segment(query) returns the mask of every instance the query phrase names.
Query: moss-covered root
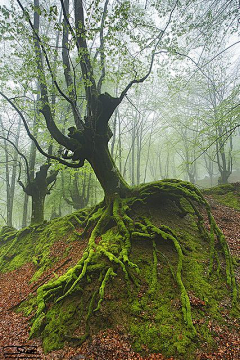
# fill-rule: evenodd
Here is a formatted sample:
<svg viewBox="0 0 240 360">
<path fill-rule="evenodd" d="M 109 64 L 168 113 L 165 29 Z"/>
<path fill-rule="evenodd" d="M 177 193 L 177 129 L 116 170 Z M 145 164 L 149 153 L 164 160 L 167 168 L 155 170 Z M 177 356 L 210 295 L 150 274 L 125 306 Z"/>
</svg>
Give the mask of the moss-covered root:
<svg viewBox="0 0 240 360">
<path fill-rule="evenodd" d="M 154 294 L 155 290 L 156 290 L 157 282 L 157 267 L 158 263 L 157 252 L 157 248 L 155 240 L 152 240 L 153 248 L 153 259 L 152 274 L 152 278 L 150 287 L 149 292 L 149 294 Z"/>
<path fill-rule="evenodd" d="M 193 325 L 191 313 L 191 307 L 189 298 L 187 292 L 183 283 L 181 274 L 182 274 L 183 253 L 180 245 L 175 234 L 173 233 L 171 229 L 166 226 L 161 226 L 161 228 L 156 227 L 149 219 L 144 217 L 143 220 L 145 222 L 145 226 L 139 223 L 140 229 L 141 227 L 141 232 L 137 232 L 133 233 L 134 236 L 152 239 L 153 243 L 153 272 L 152 281 L 149 292 L 153 292 L 156 285 L 157 277 L 157 253 L 156 244 L 152 237 L 158 235 L 165 240 L 169 240 L 173 243 L 178 255 L 178 262 L 177 269 L 176 273 L 174 277 L 177 283 L 179 288 L 183 314 L 185 322 L 190 331 L 191 331 L 192 335 L 196 335 L 196 330 Z"/>
<path fill-rule="evenodd" d="M 119 197 L 116 197 L 107 207 L 103 208 L 98 207 L 96 213 L 92 214 L 88 221 L 92 223 L 94 218 L 96 222 L 89 239 L 87 247 L 78 263 L 57 279 L 51 281 L 38 289 L 37 298 L 38 308 L 31 332 L 31 337 L 38 332 L 44 319 L 46 307 L 46 302 L 53 298 L 55 302 L 59 302 L 76 290 L 81 290 L 81 284 L 83 284 L 87 274 L 91 273 L 91 271 L 97 271 L 105 275 L 101 282 L 98 290 L 99 298 L 97 306 L 95 310 L 99 309 L 104 297 L 105 288 L 110 278 L 116 275 L 114 269 L 120 268 L 124 274 L 128 286 L 129 284 L 129 276 L 127 267 L 131 267 L 138 271 L 138 267 L 129 260 L 129 255 L 131 248 L 131 235 L 130 231 L 134 228 L 133 222 L 131 218 L 126 215 L 127 207 Z M 103 233 L 105 228 L 109 226 L 110 221 L 114 220 L 118 228 L 121 238 L 120 244 L 121 249 L 118 255 L 113 254 L 110 250 L 100 243 L 96 244 L 96 238 Z M 133 278 L 132 273 L 130 278 Z M 109 262 L 112 264 L 110 267 Z"/>
<path fill-rule="evenodd" d="M 224 235 L 217 225 L 211 213 L 209 207 L 208 210 L 208 217 L 211 229 L 212 242 L 214 243 L 215 239 L 215 235 L 217 240 L 220 244 L 225 258 L 226 266 L 226 275 L 227 283 L 232 289 L 232 297 L 234 306 L 237 302 L 237 296 L 238 298 L 236 281 L 233 267 L 233 263 L 229 248 L 226 240 Z M 210 266 L 212 266 L 212 264 L 210 261 Z"/>
<path fill-rule="evenodd" d="M 107 220 L 109 220 L 109 206 L 104 211 L 102 208 L 102 214 L 92 232 L 88 242 L 88 245 L 80 260 L 73 268 L 69 269 L 66 273 L 55 280 L 53 280 L 39 288 L 37 294 L 37 300 L 38 308 L 34 322 L 31 331 L 30 336 L 32 336 L 38 332 L 41 326 L 41 324 L 44 318 L 46 303 L 48 301 L 52 298 L 55 298 L 55 302 L 59 302 L 68 295 L 70 295 L 81 282 L 81 281 L 85 276 L 88 269 L 89 272 L 97 270 L 101 270 L 104 266 L 104 264 L 98 264 L 94 261 L 91 267 L 92 258 L 95 256 L 95 249 L 96 247 L 95 240 L 98 235 L 101 234 L 102 229 L 105 225 Z"/>
<path fill-rule="evenodd" d="M 82 292 L 86 282 L 87 275 L 94 271 L 99 275 L 99 284 L 92 295 L 85 318 L 86 330 L 83 340 L 89 335 L 89 319 L 94 310 L 99 310 L 105 295 L 106 286 L 117 273 L 117 269 L 121 269 L 125 277 L 128 287 L 130 278 L 134 281 L 135 276 L 131 270 L 138 271 L 138 267 L 130 261 L 131 241 L 134 237 L 138 238 L 150 239 L 153 245 L 153 255 L 152 278 L 149 285 L 149 294 L 154 293 L 157 285 L 157 267 L 158 263 L 157 236 L 173 243 L 178 256 L 178 262 L 176 267 L 168 263 L 179 288 L 183 315 L 186 324 L 193 336 L 197 334 L 192 321 L 190 300 L 182 280 L 183 253 L 177 237 L 168 226 L 155 227 L 148 218 L 143 218 L 138 222 L 132 220 L 128 214 L 129 207 L 137 198 L 145 202 L 149 197 L 166 195 L 178 203 L 183 198 L 189 201 L 198 219 L 199 228 L 205 238 L 210 239 L 211 253 L 211 258 L 216 257 L 215 238 L 220 242 L 226 259 L 226 266 L 227 282 L 233 289 L 233 298 L 235 303 L 237 298 L 237 292 L 231 256 L 225 239 L 222 233 L 218 228 L 211 214 L 209 206 L 199 191 L 191 184 L 180 181 L 173 181 L 167 180 L 149 185 L 144 185 L 134 193 L 138 196 L 134 199 L 122 199 L 117 194 L 107 206 L 101 205 L 90 212 L 86 220 L 86 228 L 84 234 L 93 224 L 93 229 L 89 238 L 87 247 L 78 263 L 57 279 L 51 281 L 38 289 L 37 299 L 38 307 L 35 319 L 31 331 L 31 336 L 38 333 L 45 318 L 46 302 L 52 299 L 57 303 L 77 290 Z M 110 247 L 103 240 L 95 241 L 98 237 L 111 227 L 113 222 L 118 226 L 118 252 L 112 252 Z M 193 202 L 203 205 L 207 209 L 211 230 L 209 235 L 206 230 L 202 216 Z M 84 215 L 80 221 L 73 219 L 77 224 L 82 225 L 81 220 L 84 221 Z M 213 259 L 210 263 L 210 269 L 213 268 Z"/>
<path fill-rule="evenodd" d="M 102 214 L 102 213 L 105 208 L 104 204 L 102 202 L 98 204 L 88 213 L 87 214 L 83 220 L 83 217 L 81 215 L 82 222 L 80 219 L 79 224 L 82 227 L 84 227 L 84 230 L 80 233 L 79 233 L 75 231 L 73 232 L 78 236 L 76 237 L 82 238 L 86 235 L 91 226 L 95 226 L 93 225 L 101 218 Z"/>
<path fill-rule="evenodd" d="M 205 226 L 204 219 L 204 218 L 200 212 L 197 207 L 194 203 L 194 202 L 189 199 L 188 200 L 194 212 L 197 217 L 198 221 L 197 220 L 197 225 L 201 235 L 202 235 L 203 239 L 205 239 L 207 241 L 209 240 L 209 236 L 210 236 Z M 204 203 L 204 207 L 207 208 L 208 206 L 208 204 L 206 203 Z"/>
<path fill-rule="evenodd" d="M 99 310 L 102 302 L 104 299 L 104 297 L 106 285 L 110 278 L 115 276 L 118 275 L 114 272 L 112 267 L 109 267 L 105 275 L 103 280 L 99 289 L 99 300 L 97 306 L 94 310 L 95 311 Z"/>
<path fill-rule="evenodd" d="M 141 200 L 145 202 L 149 198 L 156 196 L 160 197 L 162 196 L 166 196 L 171 199 L 176 200 L 183 198 L 189 199 L 195 201 L 200 204 L 205 204 L 206 201 L 200 191 L 192 184 L 188 182 L 183 181 L 174 179 L 167 179 L 156 182 L 144 185 L 141 186 L 139 190 L 139 196 Z"/>
<path fill-rule="evenodd" d="M 189 298 L 185 287 L 182 280 L 182 270 L 183 258 L 183 254 L 179 241 L 178 241 L 176 236 L 172 231 L 171 229 L 165 226 L 158 228 L 152 224 L 151 223 L 148 219 L 145 219 L 148 229 L 157 234 L 160 235 L 163 239 L 172 241 L 178 255 L 178 262 L 177 269 L 175 277 L 180 291 L 181 296 L 182 310 L 185 322 L 187 326 L 191 331 L 194 336 L 196 334 L 196 330 L 193 325 L 191 311 L 191 307 Z"/>
<path fill-rule="evenodd" d="M 122 247 L 120 255 L 120 258 L 122 258 L 123 262 L 127 264 L 129 266 L 136 269 L 138 272 L 138 268 L 136 264 L 132 263 L 129 259 L 129 255 L 131 248 L 131 233 L 134 229 L 134 225 L 132 219 L 128 216 L 126 212 L 128 208 L 128 206 L 124 206 L 123 200 L 118 196 L 114 199 L 113 206 L 113 217 L 117 225 L 119 233 L 121 236 L 122 243 Z"/>
<path fill-rule="evenodd" d="M 222 232 L 217 225 L 213 217 L 209 206 L 202 194 L 193 184 L 179 180 L 170 180 L 166 179 L 156 183 L 148 184 L 142 187 L 140 191 L 140 196 L 146 201 L 147 196 L 151 196 L 159 192 L 159 194 L 166 194 L 177 203 L 179 198 L 183 197 L 189 202 L 194 212 L 198 219 L 198 227 L 204 238 L 210 240 L 210 260 L 209 273 L 211 273 L 213 269 L 214 257 L 218 264 L 218 273 L 219 271 L 219 260 L 217 251 L 215 247 L 215 236 L 220 244 L 225 258 L 226 266 L 226 273 L 227 283 L 232 289 L 233 304 L 236 304 L 238 295 L 232 259 L 226 240 Z M 210 226 L 210 234 L 208 234 L 204 225 L 204 220 L 194 203 L 195 202 L 206 209 Z"/>
<path fill-rule="evenodd" d="M 98 293 L 97 288 L 93 293 L 89 302 L 86 318 L 85 325 L 85 332 L 82 336 L 78 338 L 74 337 L 74 339 L 75 345 L 79 346 L 86 341 L 90 334 L 90 325 L 89 321 L 94 310 L 93 310 L 97 294 Z M 70 336 L 70 340 L 72 339 Z M 68 340 L 68 338 L 65 339 Z M 76 341 L 77 339 L 77 343 Z"/>
<path fill-rule="evenodd" d="M 232 259 L 228 245 L 226 239 L 224 235 L 217 225 L 215 220 L 212 215 L 210 207 L 206 200 L 203 197 L 202 203 L 207 211 L 208 219 L 210 227 L 210 233 L 207 232 L 204 226 L 204 219 L 191 199 L 187 199 L 192 207 L 194 212 L 198 219 L 198 227 L 204 238 L 210 240 L 210 255 L 209 274 L 211 274 L 213 270 L 214 260 L 215 259 L 217 263 L 217 272 L 220 273 L 220 263 L 218 255 L 218 252 L 216 248 L 216 244 L 215 238 L 219 242 L 223 253 L 225 258 L 226 268 L 226 275 L 227 283 L 232 289 L 232 293 L 233 305 L 235 305 L 237 301 L 237 288 Z"/>
<path fill-rule="evenodd" d="M 102 211 L 102 214 L 93 230 L 89 239 L 88 246 L 84 253 L 82 258 L 74 268 L 69 270 L 68 272 L 57 280 L 55 285 L 58 287 L 59 280 L 64 286 L 64 294 L 56 300 L 58 302 L 73 292 L 75 288 L 80 282 L 84 277 L 86 275 L 87 269 L 91 262 L 93 257 L 95 254 L 95 250 L 96 246 L 95 241 L 96 237 L 101 234 L 102 229 L 107 221 L 109 220 L 109 207 Z M 71 284 L 69 288 L 66 291 L 66 287 Z"/>
</svg>

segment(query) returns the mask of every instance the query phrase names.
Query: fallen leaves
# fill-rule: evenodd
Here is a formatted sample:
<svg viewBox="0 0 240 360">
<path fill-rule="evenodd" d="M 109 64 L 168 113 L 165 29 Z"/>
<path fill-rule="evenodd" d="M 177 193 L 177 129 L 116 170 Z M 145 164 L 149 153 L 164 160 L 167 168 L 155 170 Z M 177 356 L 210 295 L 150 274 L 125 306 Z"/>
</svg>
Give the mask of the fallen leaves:
<svg viewBox="0 0 240 360">
<path fill-rule="evenodd" d="M 196 359 L 199 360 L 239 360 L 240 358 L 240 342 L 239 331 L 233 330 L 230 331 L 229 329 L 225 327 L 225 328 L 218 326 L 214 326 L 213 325 L 212 330 L 215 334 L 215 338 L 217 345 L 217 350 L 211 353 L 202 353 L 198 355 Z"/>
<path fill-rule="evenodd" d="M 119 328 L 100 332 L 91 339 L 87 341 L 80 347 L 73 348 L 65 345 L 64 349 L 51 352 L 50 354 L 44 355 L 40 340 L 35 339 L 31 340 L 28 339 L 29 329 L 29 319 L 20 314 L 16 314 L 12 309 L 32 292 L 36 291 L 39 286 L 53 277 L 62 275 L 67 269 L 75 264 L 81 256 L 87 243 L 83 241 L 66 242 L 61 240 L 53 245 L 50 252 L 52 258 L 57 259 L 52 268 L 45 271 L 35 284 L 30 284 L 29 282 L 35 272 L 35 268 L 33 263 L 26 264 L 21 268 L 6 274 L 0 274 L 0 290 L 1 294 L 0 305 L 0 358 L 4 359 L 3 351 L 3 346 L 12 345 L 36 345 L 42 360 L 160 360 L 166 360 L 162 354 L 148 354 L 148 349 L 143 349 L 147 355 L 145 357 L 133 351 L 131 347 L 131 338 Z M 221 304 L 222 308 L 226 308 L 226 312 L 223 316 L 225 320 L 225 325 L 221 326 L 212 323 L 205 318 L 198 319 L 193 322 L 197 325 L 206 323 L 209 329 L 215 337 L 216 345 L 216 350 L 210 353 L 207 348 L 200 351 L 196 356 L 196 360 L 236 360 L 240 359 L 240 331 L 238 322 L 230 317 L 227 311 L 228 305 Z M 236 257 L 240 258 L 240 212 L 217 203 L 211 196 L 206 196 L 212 207 L 212 212 L 218 224 L 224 233 L 228 242 L 231 252 Z M 198 298 L 194 294 L 189 293 L 191 306 L 203 309 L 206 305 L 204 301 Z M 141 298 L 145 291 L 144 286 L 139 292 L 138 297 Z M 238 269 L 237 276 L 240 280 L 240 272 Z M 167 360 L 176 360 L 172 357 Z M 96 239 L 99 242 L 101 238 Z"/>
</svg>

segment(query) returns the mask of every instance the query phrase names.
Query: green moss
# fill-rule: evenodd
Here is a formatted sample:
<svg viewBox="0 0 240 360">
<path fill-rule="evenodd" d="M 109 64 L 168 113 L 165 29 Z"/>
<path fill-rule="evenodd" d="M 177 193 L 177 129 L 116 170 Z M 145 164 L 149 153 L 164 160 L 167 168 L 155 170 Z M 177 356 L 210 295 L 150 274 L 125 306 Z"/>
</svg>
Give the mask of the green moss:
<svg viewBox="0 0 240 360">
<path fill-rule="evenodd" d="M 14 228 L 9 226 L 4 226 L 1 228 L 0 235 L 0 243 L 6 242 L 10 240 L 16 236 L 17 232 L 18 231 Z"/>
<path fill-rule="evenodd" d="M 211 195 L 216 201 L 226 206 L 232 207 L 233 208 L 237 210 L 240 210 L 240 187 L 239 183 L 233 183 L 235 184 L 230 184 L 220 185 L 216 187 L 208 189 L 203 190 L 203 194 Z"/>
<path fill-rule="evenodd" d="M 43 346 L 46 353 L 56 349 L 59 349 L 63 347 L 67 337 L 71 337 L 77 327 L 80 323 L 82 313 L 83 309 L 81 300 L 75 301 L 78 299 L 69 299 L 62 304 L 56 304 L 50 308 L 44 320 L 46 324 L 42 333 L 43 339 Z M 74 315 L 77 313 L 77 316 Z"/>
<path fill-rule="evenodd" d="M 209 207 L 199 191 L 191 184 L 176 180 L 166 180 L 140 186 L 132 191 L 133 198 L 122 199 L 117 196 L 106 205 L 102 204 L 84 214 L 74 215 L 45 224 L 44 228 L 33 229 L 20 239 L 31 245 L 31 260 L 35 262 L 36 270 L 33 280 L 37 279 L 52 262 L 50 255 L 51 244 L 63 237 L 66 242 L 72 241 L 75 227 L 86 226 L 81 238 L 92 228 L 86 249 L 78 263 L 57 279 L 53 279 L 38 289 L 36 314 L 32 325 L 31 336 L 42 335 L 45 352 L 63 347 L 66 341 L 81 343 L 86 337 L 110 326 L 115 327 L 120 324 L 132 336 L 134 349 L 140 351 L 158 352 L 181 359 L 194 359 L 196 350 L 200 343 L 214 344 L 212 335 L 205 322 L 197 322 L 202 319 L 221 322 L 223 318 L 220 303 L 229 299 L 229 286 L 234 290 L 233 266 L 223 237 L 209 211 Z M 207 212 L 212 233 L 208 234 L 199 210 L 199 205 Z M 35 309 L 36 302 L 27 304 L 25 310 L 26 314 Z M 15 257 L 19 255 L 24 245 L 19 242 Z M 225 284 L 225 279 L 222 275 L 225 271 L 229 285 Z M 24 260 L 30 258 L 25 252 Z M 225 262 L 227 267 L 218 267 Z M 210 265 L 211 276 L 207 273 Z M 198 332 L 198 339 L 194 336 Z"/>
<path fill-rule="evenodd" d="M 237 210 L 240 210 L 240 196 L 234 193 L 230 192 L 222 195 L 214 195 L 215 200 L 216 200 L 220 203 L 227 206 L 231 207 Z"/>
<path fill-rule="evenodd" d="M 33 255 L 34 249 L 33 251 L 31 235 L 32 233 L 32 228 L 27 228 L 17 232 L 5 246 L 1 247 L 0 268 L 1 271 L 10 271 L 20 267 L 29 260 L 30 260 Z"/>
<path fill-rule="evenodd" d="M 203 190 L 203 193 L 207 194 L 224 195 L 229 192 L 231 192 L 235 190 L 235 188 L 233 184 L 223 184 L 225 185 L 220 185 L 212 188 Z"/>
<path fill-rule="evenodd" d="M 8 237 L 8 241 L 0 242 L 0 253 L 1 265 L 0 270 L 3 272 L 13 271 L 28 262 L 33 262 L 36 267 L 36 271 L 31 281 L 36 281 L 44 272 L 47 269 L 52 266 L 57 259 L 50 256 L 50 250 L 52 245 L 57 241 L 63 239 L 67 242 L 72 241 L 75 237 L 72 238 L 73 230 L 69 223 L 69 216 L 62 218 L 58 218 L 53 220 L 47 224 L 43 224 L 36 226 L 31 226 L 18 231 L 7 232 L 7 234 L 11 234 L 11 238 Z M 6 235 L 6 228 L 3 233 Z"/>
<path fill-rule="evenodd" d="M 107 283 L 111 276 L 112 277 L 118 275 L 115 273 L 114 272 L 112 267 L 110 267 L 107 271 L 105 275 L 103 280 L 99 289 L 99 299 L 97 307 L 93 310 L 95 311 L 99 310 L 102 302 L 104 300 L 105 288 Z"/>
<path fill-rule="evenodd" d="M 112 228 L 108 230 L 103 234 L 101 235 L 101 239 L 99 243 L 104 249 L 108 249 L 111 252 L 116 255 L 120 253 L 119 252 L 121 247 L 121 239 L 122 239 L 121 235 L 119 235 L 116 228 Z"/>
<path fill-rule="evenodd" d="M 153 245 L 153 258 L 152 273 L 152 277 L 151 284 L 149 290 L 149 294 L 153 294 L 155 292 L 157 284 L 158 279 L 157 274 L 157 265 L 158 261 L 157 254 L 157 249 L 155 241 L 154 240 L 152 241 Z"/>
</svg>

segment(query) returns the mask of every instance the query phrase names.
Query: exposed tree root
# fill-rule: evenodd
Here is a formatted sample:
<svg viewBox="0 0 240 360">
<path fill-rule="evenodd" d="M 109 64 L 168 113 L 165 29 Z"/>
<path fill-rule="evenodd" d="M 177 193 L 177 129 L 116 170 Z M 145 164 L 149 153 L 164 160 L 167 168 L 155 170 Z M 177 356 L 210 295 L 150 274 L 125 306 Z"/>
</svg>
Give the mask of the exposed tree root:
<svg viewBox="0 0 240 360">
<path fill-rule="evenodd" d="M 45 317 L 47 303 L 51 301 L 59 302 L 75 291 L 84 291 L 88 275 L 94 274 L 98 276 L 100 285 L 94 292 L 88 306 L 85 334 L 79 341 L 84 341 L 89 333 L 89 320 L 93 312 L 100 309 L 108 283 L 120 270 L 124 275 L 129 291 L 132 283 L 137 286 L 138 266 L 130 260 L 131 243 L 133 239 L 143 239 L 151 241 L 153 254 L 152 279 L 149 285 L 149 293 L 153 295 L 158 280 L 157 273 L 157 266 L 160 256 L 166 260 L 178 286 L 180 294 L 183 315 L 186 325 L 194 337 L 196 333 L 192 319 L 190 301 L 182 277 L 182 269 L 184 257 L 181 245 L 175 233 L 167 226 L 156 227 L 149 218 L 145 217 L 134 219 L 129 215 L 133 213 L 133 208 L 138 202 L 142 203 L 166 197 L 175 202 L 181 212 L 188 213 L 181 201 L 184 200 L 196 218 L 201 235 L 210 243 L 210 258 L 209 273 L 213 271 L 215 258 L 219 267 L 219 261 L 215 243 L 219 243 L 226 262 L 226 274 L 227 282 L 232 289 L 233 300 L 235 304 L 238 297 L 231 256 L 226 241 L 211 214 L 209 206 L 198 189 L 190 183 L 176 180 L 164 180 L 159 182 L 143 185 L 132 190 L 132 198 L 121 199 L 117 194 L 106 206 L 103 202 L 89 213 L 81 213 L 81 218 L 75 219 L 78 225 L 86 225 L 83 234 L 77 236 L 83 236 L 93 226 L 87 247 L 78 263 L 57 279 L 53 280 L 39 288 L 37 298 L 38 308 L 31 331 L 31 336 L 37 334 L 41 328 Z M 177 255 L 177 266 L 172 266 L 166 256 L 157 250 L 157 239 L 172 243 Z M 115 225 L 118 229 L 117 234 L 113 233 L 113 238 L 107 243 L 100 238 L 101 234 Z M 203 219 L 196 205 L 201 205 L 207 211 L 210 229 L 210 234 L 205 227 Z"/>
</svg>

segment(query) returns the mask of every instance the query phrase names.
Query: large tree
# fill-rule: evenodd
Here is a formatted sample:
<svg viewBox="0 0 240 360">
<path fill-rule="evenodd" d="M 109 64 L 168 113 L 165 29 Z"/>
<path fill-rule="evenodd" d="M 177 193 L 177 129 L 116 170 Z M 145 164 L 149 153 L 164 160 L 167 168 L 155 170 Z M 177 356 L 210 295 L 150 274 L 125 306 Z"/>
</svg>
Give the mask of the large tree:
<svg viewBox="0 0 240 360">
<path fill-rule="evenodd" d="M 81 312 L 85 322 L 85 334 L 78 340 L 83 342 L 90 333 L 89 319 L 92 314 L 100 309 L 106 286 L 118 273 L 125 281 L 138 287 L 141 282 L 139 278 L 140 268 L 131 258 L 132 239 L 150 241 L 152 264 L 151 279 L 147 295 L 154 296 L 157 286 L 159 249 L 164 241 L 174 250 L 176 258 L 173 266 L 167 261 L 179 289 L 182 312 L 189 339 L 193 339 L 196 333 L 191 314 L 191 306 L 188 294 L 182 279 L 183 253 L 181 242 L 169 226 L 155 226 L 149 218 L 140 214 L 132 215 L 131 210 L 138 205 L 154 202 L 160 203 L 167 198 L 173 207 L 177 207 L 183 217 L 186 213 L 180 200 L 184 199 L 197 219 L 199 231 L 211 244 L 209 272 L 214 271 L 214 256 L 218 258 L 214 240 L 215 236 L 225 257 L 227 283 L 233 288 L 233 299 L 236 303 L 236 287 L 231 257 L 225 239 L 218 228 L 202 195 L 192 184 L 176 180 L 166 180 L 133 188 L 129 187 L 118 170 L 108 149 L 108 143 L 111 137 L 111 131 L 108 124 L 113 113 L 125 98 L 132 87 L 147 80 L 151 74 L 157 55 L 172 56 L 179 49 L 178 39 L 192 29 L 195 38 L 211 27 L 209 21 L 215 11 L 219 17 L 225 9 L 225 1 L 212 10 L 212 1 L 208 2 L 210 13 L 206 14 L 201 2 L 158 1 L 138 2 L 120 1 L 90 2 L 62 0 L 48 9 L 39 4 L 39 0 L 34 0 L 32 11 L 28 9 L 26 2 L 16 0 L 27 24 L 23 32 L 29 38 L 33 59 L 27 64 L 32 70 L 32 76 L 37 76 L 40 90 L 39 110 L 45 121 L 44 128 L 61 147 L 59 151 L 63 156 L 51 155 L 45 151 L 30 131 L 26 118 L 18 105 L 19 99 L 11 99 L 1 91 L 2 96 L 12 105 L 22 118 L 28 134 L 42 154 L 67 166 L 76 168 L 83 167 L 85 160 L 89 162 L 103 189 L 105 196 L 104 200 L 94 208 L 80 212 L 74 217 L 76 226 L 85 227 L 82 235 L 75 231 L 75 236 L 82 237 L 89 234 L 87 247 L 76 265 L 59 278 L 38 288 L 38 308 L 30 335 L 39 334 L 46 325 L 46 303 L 54 297 L 56 303 L 63 301 L 70 295 L 87 287 L 88 281 L 97 281 L 97 287 L 89 290 L 90 296 L 84 297 L 86 310 Z M 41 33 L 48 19 L 51 32 L 55 29 L 61 33 L 62 44 L 61 49 L 62 60 L 53 62 L 52 52 L 53 42 L 52 37 Z M 63 111 L 71 112 L 70 119 L 73 123 L 69 126 L 67 135 L 60 129 L 62 125 L 57 119 Z M 211 230 L 209 237 L 196 204 L 202 205 L 206 210 Z M 117 89 L 123 88 L 118 96 L 113 96 L 101 89 L 110 86 L 112 78 L 119 83 Z M 57 8 L 62 12 L 63 22 L 59 23 L 57 17 Z M 186 45 L 186 52 L 190 40 L 183 37 L 181 46 Z M 227 10 L 230 16 L 235 16 L 234 8 L 230 6 Z M 53 94 L 58 99 L 54 104 L 50 101 Z M 121 67 L 117 66 L 117 74 L 115 69 L 121 59 Z M 198 32 L 202 21 L 203 28 Z M 63 82 L 62 69 L 64 74 L 65 84 Z M 100 237 L 107 232 L 108 236 Z M 161 239 L 157 247 L 157 239 Z M 222 22 L 220 28 L 224 29 Z"/>
<path fill-rule="evenodd" d="M 122 1 L 124 2 L 112 2 L 107 0 L 97 6 L 87 2 L 85 11 L 81 0 L 76 0 L 71 3 L 67 0 L 52 5 L 48 10 L 38 0 L 34 1 L 33 7 L 34 17 L 27 9 L 27 4 L 17 0 L 29 27 L 25 27 L 24 34 L 31 32 L 28 39 L 32 44 L 35 54 L 30 66 L 38 81 L 40 89 L 39 109 L 45 120 L 46 126 L 53 139 L 65 149 L 65 160 L 57 158 L 60 162 L 71 167 L 82 167 L 86 159 L 90 163 L 105 193 L 106 198 L 111 197 L 116 193 L 125 196 L 129 191 L 128 187 L 118 170 L 108 150 L 108 143 L 112 135 L 108 125 L 112 114 L 127 95 L 133 85 L 144 82 L 150 75 L 157 55 L 170 56 L 174 53 L 179 54 L 179 49 L 185 44 L 185 57 L 191 49 L 197 46 L 191 42 L 197 37 L 209 44 L 211 35 L 209 39 L 198 30 L 200 26 L 214 36 L 216 31 L 221 28 L 222 35 L 227 28 L 225 15 L 222 19 L 222 25 L 219 19 L 214 25 L 216 29 L 214 33 L 210 19 L 222 16 L 223 10 L 227 11 L 229 18 L 235 19 L 235 4 L 227 6 L 223 0 L 214 10 L 211 1 L 207 2 L 208 14 L 198 1 L 182 3 L 176 1 L 145 3 Z M 56 103 L 52 104 L 52 96 L 57 96 L 59 104 L 63 102 L 72 112 L 71 119 L 75 122 L 68 128 L 69 132 L 67 136 L 60 129 L 56 120 L 59 115 Z M 117 97 L 102 91 L 109 83 L 114 75 L 116 64 L 118 75 L 115 79 L 119 84 L 116 88 L 122 89 Z M 58 44 L 60 35 L 62 40 L 62 61 L 58 59 Z M 57 74 L 63 69 L 66 85 Z M 187 13 L 192 14 L 193 8 L 197 15 L 188 17 Z M 191 30 L 191 35 L 187 39 L 185 34 Z M 119 73 L 125 77 L 119 82 Z M 56 49 L 53 56 L 51 50 L 55 45 Z M 11 30 L 16 36 L 16 28 Z M 132 80 L 125 84 L 129 76 Z M 39 150 L 48 156 L 38 145 Z M 60 22 L 56 17 L 60 13 Z M 52 39 L 57 39 L 54 46 Z M 122 58 L 122 65 L 117 64 Z M 149 19 L 143 13 L 147 12 Z M 56 35 L 51 34 L 55 29 Z M 46 26 L 50 29 L 45 31 Z M 182 19 L 178 20 L 181 15 Z"/>
</svg>

